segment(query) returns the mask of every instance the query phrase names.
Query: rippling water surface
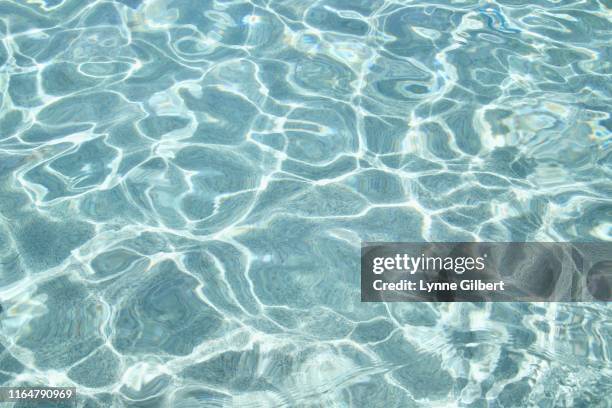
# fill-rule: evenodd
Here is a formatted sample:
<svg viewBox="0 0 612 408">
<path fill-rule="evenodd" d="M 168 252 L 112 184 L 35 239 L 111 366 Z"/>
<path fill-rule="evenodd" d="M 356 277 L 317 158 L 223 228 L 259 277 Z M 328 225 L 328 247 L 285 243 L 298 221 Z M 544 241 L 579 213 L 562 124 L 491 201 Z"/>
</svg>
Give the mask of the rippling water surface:
<svg viewBox="0 0 612 408">
<path fill-rule="evenodd" d="M 14 0 L 0 4 L 0 383 L 77 386 L 81 406 L 256 407 L 609 407 L 612 390 L 611 310 L 607 303 L 361 304 L 359 293 L 359 247 L 361 241 L 599 241 L 612 239 L 611 129 L 612 5 L 608 0 L 511 1 L 263 0 L 247 1 L 152 0 L 148 1 Z"/>
</svg>

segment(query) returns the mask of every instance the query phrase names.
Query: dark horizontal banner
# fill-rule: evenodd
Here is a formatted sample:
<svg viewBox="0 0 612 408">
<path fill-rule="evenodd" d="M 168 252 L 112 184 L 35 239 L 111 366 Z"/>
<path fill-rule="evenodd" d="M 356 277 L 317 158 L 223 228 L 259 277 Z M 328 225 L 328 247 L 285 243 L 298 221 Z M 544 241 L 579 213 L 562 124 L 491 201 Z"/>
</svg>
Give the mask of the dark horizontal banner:
<svg viewBox="0 0 612 408">
<path fill-rule="evenodd" d="M 493 243 L 489 242 L 423 243 L 380 243 L 364 242 L 361 249 L 361 301 L 366 302 L 416 302 L 420 301 L 455 302 L 512 302 L 516 301 L 537 302 L 567 302 L 612 301 L 612 243 Z"/>
<path fill-rule="evenodd" d="M 0 387 L 0 402 L 15 402 L 22 403 L 27 406 L 43 406 L 47 407 L 64 406 L 76 406 L 76 387 L 40 387 Z"/>
</svg>

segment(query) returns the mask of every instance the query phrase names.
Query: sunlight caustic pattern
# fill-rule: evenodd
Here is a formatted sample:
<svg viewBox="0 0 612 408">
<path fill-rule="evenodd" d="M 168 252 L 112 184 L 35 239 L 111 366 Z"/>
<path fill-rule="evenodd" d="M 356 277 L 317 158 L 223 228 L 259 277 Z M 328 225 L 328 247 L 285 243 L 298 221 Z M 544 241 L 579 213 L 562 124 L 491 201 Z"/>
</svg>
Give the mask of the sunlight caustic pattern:
<svg viewBox="0 0 612 408">
<path fill-rule="evenodd" d="M 600 241 L 612 239 L 611 128 L 612 21 L 610 1 L 536 0 L 526 7 L 519 1 L 262 0 L 244 1 L 149 0 L 93 1 L 70 0 L 0 1 L 0 360 L 0 381 L 5 385 L 40 384 L 77 387 L 81 406 L 389 407 L 466 406 L 604 407 L 612 379 L 610 308 L 605 304 L 433 304 L 360 304 L 359 251 L 361 241 Z"/>
</svg>

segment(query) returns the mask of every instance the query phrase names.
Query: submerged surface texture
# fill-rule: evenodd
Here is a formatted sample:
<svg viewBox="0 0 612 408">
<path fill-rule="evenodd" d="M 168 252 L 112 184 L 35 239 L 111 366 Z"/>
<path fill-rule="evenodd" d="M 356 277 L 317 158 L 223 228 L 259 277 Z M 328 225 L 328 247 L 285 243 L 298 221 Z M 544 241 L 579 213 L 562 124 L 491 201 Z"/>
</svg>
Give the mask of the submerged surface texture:
<svg viewBox="0 0 612 408">
<path fill-rule="evenodd" d="M 359 290 L 360 241 L 599 241 L 612 239 L 611 128 L 612 22 L 610 1 L 535 0 L 527 7 L 519 1 L 255 0 L 250 1 L 142 0 L 101 1 L 0 1 L 0 383 L 77 386 L 80 406 L 213 407 L 512 407 L 607 407 L 612 388 L 610 307 L 605 303 L 361 304 Z"/>
</svg>

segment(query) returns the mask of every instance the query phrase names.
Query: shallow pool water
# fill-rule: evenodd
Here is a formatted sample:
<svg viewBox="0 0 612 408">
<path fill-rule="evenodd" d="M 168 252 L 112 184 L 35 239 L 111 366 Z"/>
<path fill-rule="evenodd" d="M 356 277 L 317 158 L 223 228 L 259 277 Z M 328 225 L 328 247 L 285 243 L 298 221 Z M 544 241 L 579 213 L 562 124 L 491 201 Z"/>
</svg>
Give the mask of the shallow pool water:
<svg viewBox="0 0 612 408">
<path fill-rule="evenodd" d="M 611 310 L 608 303 L 360 303 L 359 254 L 361 241 L 612 241 L 612 4 L 606 0 L 513 1 L 263 0 L 242 1 L 156 0 L 9 0 L 0 4 L 0 384 L 76 386 L 81 407 L 607 407 L 612 389 Z"/>
</svg>

